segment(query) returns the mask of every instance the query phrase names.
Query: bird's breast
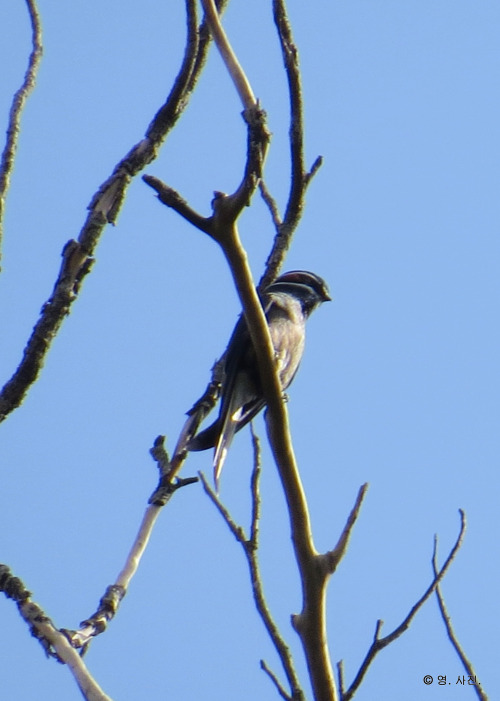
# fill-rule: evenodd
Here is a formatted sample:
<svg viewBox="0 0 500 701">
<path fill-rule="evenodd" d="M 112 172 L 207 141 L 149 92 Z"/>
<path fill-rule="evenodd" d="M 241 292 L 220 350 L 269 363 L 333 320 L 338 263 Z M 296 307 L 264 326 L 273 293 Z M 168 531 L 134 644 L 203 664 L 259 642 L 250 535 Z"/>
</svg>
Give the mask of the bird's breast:
<svg viewBox="0 0 500 701">
<path fill-rule="evenodd" d="M 270 321 L 270 332 L 275 354 L 278 373 L 282 387 L 286 389 L 292 380 L 298 368 L 303 354 L 305 338 L 303 316 L 295 318 L 285 315 L 278 315 Z"/>
</svg>

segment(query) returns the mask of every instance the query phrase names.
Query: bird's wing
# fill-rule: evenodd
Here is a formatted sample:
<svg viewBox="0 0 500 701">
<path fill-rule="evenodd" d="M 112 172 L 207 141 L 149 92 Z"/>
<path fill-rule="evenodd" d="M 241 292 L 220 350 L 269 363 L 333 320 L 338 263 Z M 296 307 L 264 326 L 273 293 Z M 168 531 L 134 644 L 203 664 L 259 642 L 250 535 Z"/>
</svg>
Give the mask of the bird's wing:
<svg viewBox="0 0 500 701">
<path fill-rule="evenodd" d="M 251 340 L 244 315 L 241 315 L 236 325 L 228 346 L 228 353 L 225 366 L 225 380 L 220 413 L 218 421 L 219 434 L 214 459 L 214 480 L 217 485 L 228 450 L 236 432 L 250 422 L 265 405 L 261 390 L 255 353 Z M 263 299 L 264 311 L 267 317 L 273 303 L 272 299 L 268 297 Z"/>
<path fill-rule="evenodd" d="M 195 451 L 215 447 L 214 466 L 214 477 L 217 484 L 227 453 L 235 434 L 255 417 L 265 405 L 260 386 L 260 382 L 255 354 L 244 316 L 241 315 L 234 329 L 228 345 L 220 411 L 218 419 L 206 429 L 202 431 L 190 441 L 189 450 Z M 264 311 L 268 319 L 278 300 L 268 295 L 263 298 Z"/>
<path fill-rule="evenodd" d="M 235 326 L 227 347 L 227 354 L 224 366 L 224 376 L 219 417 L 209 426 L 191 439 L 188 446 L 190 451 L 202 451 L 212 447 L 216 447 L 223 432 L 220 425 L 228 425 L 227 417 L 235 411 L 235 397 L 233 398 L 234 389 L 240 372 L 245 371 L 258 382 L 258 378 L 253 371 L 254 365 L 254 353 L 244 315 L 241 314 Z M 231 435 L 231 440 L 235 433 L 250 421 L 264 407 L 264 402 L 260 400 L 256 393 L 256 388 L 251 389 L 246 382 L 248 392 L 245 396 L 241 391 L 237 393 L 238 400 L 243 402 L 246 408 L 242 411 L 240 421 Z M 229 447 L 226 440 L 227 449 Z"/>
</svg>

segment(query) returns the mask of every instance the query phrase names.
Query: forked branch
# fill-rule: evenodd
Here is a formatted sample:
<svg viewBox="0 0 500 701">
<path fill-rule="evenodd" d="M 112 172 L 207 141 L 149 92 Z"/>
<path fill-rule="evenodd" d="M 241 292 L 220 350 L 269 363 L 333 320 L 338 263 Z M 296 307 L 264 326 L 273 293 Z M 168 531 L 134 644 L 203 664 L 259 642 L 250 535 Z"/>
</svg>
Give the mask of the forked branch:
<svg viewBox="0 0 500 701">
<path fill-rule="evenodd" d="M 261 660 L 261 666 L 274 683 L 281 697 L 290 701 L 304 701 L 304 693 L 301 687 L 293 662 L 292 655 L 273 618 L 265 598 L 258 557 L 259 539 L 260 504 L 259 482 L 260 474 L 260 449 L 258 440 L 252 430 L 252 440 L 254 452 L 254 462 L 251 480 L 252 513 L 250 527 L 250 537 L 246 535 L 244 528 L 236 524 L 227 509 L 201 472 L 200 477 L 205 491 L 221 515 L 230 531 L 242 547 L 248 564 L 253 595 L 256 608 L 281 661 L 289 687 L 289 692 L 285 689 L 267 663 Z"/>
<path fill-rule="evenodd" d="M 316 701 L 337 701 L 336 687 L 327 646 L 325 615 L 326 582 L 330 573 L 331 557 L 319 554 L 314 546 L 308 508 L 292 445 L 287 412 L 274 360 L 274 352 L 267 323 L 252 277 L 245 251 L 238 236 L 237 221 L 244 205 L 248 204 L 261 177 L 269 136 L 265 123 L 265 115 L 257 103 L 244 111 L 248 131 L 246 167 L 242 182 L 233 195 L 216 194 L 212 202 L 213 215 L 206 219 L 194 212 L 177 193 L 173 196 L 170 188 L 158 188 L 158 181 L 147 178 L 146 182 L 153 187 L 168 205 L 218 242 L 228 262 L 241 303 L 257 359 L 259 372 L 267 406 L 266 421 L 269 439 L 285 493 L 289 515 L 293 543 L 303 586 L 303 608 L 301 613 L 294 617 L 294 624 L 302 642 Z M 212 33 L 219 31 L 210 25 Z M 284 12 L 284 5 L 280 1 L 279 5 Z M 318 582 L 317 572 L 322 573 Z M 222 59 L 228 63 L 223 52 Z"/>
<path fill-rule="evenodd" d="M 465 534 L 466 524 L 465 514 L 463 510 L 459 510 L 461 522 L 459 533 L 457 539 L 446 560 L 443 566 L 439 571 L 435 571 L 435 575 L 431 583 L 420 599 L 416 602 L 400 625 L 396 627 L 393 631 L 384 637 L 380 637 L 380 632 L 383 624 L 382 620 L 377 621 L 374 637 L 372 643 L 362 664 L 353 682 L 347 691 L 343 691 L 343 685 L 342 664 L 338 664 L 339 674 L 339 679 L 342 683 L 340 687 L 340 701 L 350 701 L 359 687 L 371 664 L 378 653 L 399 637 L 408 629 L 417 613 L 437 588 L 440 582 L 443 578 L 461 546 Z"/>
<path fill-rule="evenodd" d="M 38 604 L 32 600 L 32 594 L 25 587 L 21 580 L 13 575 L 8 567 L 0 564 L 0 591 L 4 592 L 6 597 L 15 601 L 21 616 L 28 625 L 33 636 L 39 640 L 46 654 L 55 658 L 69 668 L 82 694 L 87 701 L 111 701 L 110 697 L 105 694 L 90 674 L 77 650 L 73 647 L 63 631 L 57 629 Z"/>
<path fill-rule="evenodd" d="M 469 677 L 477 680 L 477 675 L 471 662 L 466 655 L 461 645 L 453 628 L 450 615 L 447 610 L 441 590 L 440 584 L 438 583 L 435 590 L 439 608 L 447 633 L 449 639 L 451 643 L 462 663 Z M 437 578 L 439 570 L 437 563 L 437 537 L 434 538 L 434 550 L 432 560 L 432 564 L 434 575 Z M 480 684 L 476 683 L 473 686 L 477 696 L 481 701 L 488 701 L 488 697 Z"/>
</svg>

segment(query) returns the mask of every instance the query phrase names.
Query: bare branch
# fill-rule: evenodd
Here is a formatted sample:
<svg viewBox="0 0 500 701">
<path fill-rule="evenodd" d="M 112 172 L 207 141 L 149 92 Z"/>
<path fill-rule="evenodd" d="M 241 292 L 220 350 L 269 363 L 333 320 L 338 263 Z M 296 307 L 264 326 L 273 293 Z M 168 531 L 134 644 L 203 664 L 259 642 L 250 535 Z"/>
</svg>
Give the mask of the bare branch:
<svg viewBox="0 0 500 701">
<path fill-rule="evenodd" d="M 304 159 L 304 126 L 302 89 L 297 46 L 294 41 L 291 26 L 287 14 L 286 6 L 284 0 L 273 0 L 273 14 L 278 33 L 289 88 L 290 110 L 290 125 L 289 130 L 292 176 L 290 193 L 284 217 L 284 221 L 296 220 L 301 212 L 305 170 Z"/>
<path fill-rule="evenodd" d="M 149 505 L 146 510 L 134 542 L 128 555 L 124 566 L 113 585 L 108 586 L 104 595 L 100 601 L 97 611 L 81 623 L 80 629 L 71 631 L 66 629 L 67 635 L 74 647 L 86 649 L 91 639 L 104 632 L 110 620 L 115 616 L 119 605 L 126 593 L 131 580 L 137 570 L 150 538 L 155 523 L 161 511 L 160 507 Z"/>
<path fill-rule="evenodd" d="M 147 507 L 138 531 L 124 565 L 115 582 L 108 586 L 95 613 L 81 623 L 81 627 L 77 630 L 65 630 L 66 635 L 74 647 L 86 649 L 92 639 L 106 630 L 108 624 L 114 617 L 122 600 L 127 593 L 131 580 L 137 571 L 158 517 L 162 508 L 179 488 L 199 481 L 196 477 L 175 480 L 171 477 L 168 483 L 168 487 L 164 487 L 161 494 Z M 150 452 L 159 466 L 160 474 L 169 473 L 170 463 L 164 447 L 164 436 L 159 436 Z"/>
<path fill-rule="evenodd" d="M 191 438 L 196 432 L 200 424 L 215 405 L 220 392 L 223 370 L 222 360 L 216 363 L 212 369 L 212 378 L 204 393 L 188 412 L 188 418 L 185 423 L 178 438 L 175 448 L 173 457 L 171 461 L 163 447 L 164 437 L 158 435 L 151 453 L 158 465 L 160 474 L 158 486 L 150 498 L 148 503 L 163 507 L 171 495 L 173 490 L 183 483 L 189 483 L 191 479 L 174 481 L 188 455 L 187 446 Z"/>
<path fill-rule="evenodd" d="M 199 473 L 205 491 L 223 518 L 230 531 L 243 548 L 249 569 L 252 589 L 256 608 L 259 614 L 279 656 L 291 690 L 290 694 L 283 697 L 295 701 L 305 701 L 304 693 L 300 686 L 298 677 L 293 664 L 293 659 L 289 649 L 281 635 L 279 629 L 274 620 L 265 599 L 257 554 L 258 550 L 258 526 L 260 497 L 259 493 L 260 457 L 257 443 L 254 436 L 253 442 L 254 450 L 254 467 L 251 479 L 252 505 L 251 531 L 252 537 L 248 539 L 243 528 L 235 523 L 228 510 L 214 491 L 203 474 Z M 267 668 L 263 667 L 271 677 L 279 689 L 283 689 L 274 674 Z"/>
<path fill-rule="evenodd" d="M 315 160 L 309 172 L 305 174 L 304 178 L 304 182 L 307 187 L 310 182 L 317 172 L 323 163 L 323 158 L 320 154 Z"/>
<path fill-rule="evenodd" d="M 339 660 L 337 664 L 338 680 L 339 697 L 342 699 L 344 698 L 344 692 L 345 688 L 344 681 L 344 677 L 343 660 Z"/>
<path fill-rule="evenodd" d="M 262 179 L 259 184 L 259 187 L 262 198 L 267 205 L 270 211 L 273 223 L 276 229 L 279 230 L 282 224 L 282 220 L 280 215 L 278 206 L 276 200 L 272 196 L 265 183 Z"/>
<path fill-rule="evenodd" d="M 341 698 L 341 701 L 350 701 L 360 685 L 370 665 L 380 650 L 381 650 L 403 634 L 409 627 L 416 614 L 436 589 L 439 583 L 443 578 L 461 546 L 465 532 L 466 526 L 465 514 L 463 510 L 459 510 L 461 521 L 460 530 L 457 539 L 446 560 L 442 568 L 434 577 L 432 582 L 422 596 L 411 609 L 406 617 L 399 626 L 394 629 L 390 634 L 382 638 L 378 637 L 383 623 L 380 619 L 377 623 L 373 641 L 363 662 L 354 680 L 349 688 Z"/>
<path fill-rule="evenodd" d="M 203 472 L 200 471 L 198 474 L 204 488 L 205 492 L 221 515 L 229 529 L 237 541 L 244 546 L 247 544 L 247 537 L 243 528 L 237 524 L 232 518 L 227 508 L 223 504 L 216 493 L 214 492 Z"/>
<path fill-rule="evenodd" d="M 243 112 L 248 128 L 247 161 L 243 181 L 236 192 L 228 197 L 218 192 L 212 203 L 213 213 L 209 227 L 211 236 L 218 241 L 227 259 L 244 312 L 252 343 L 256 353 L 261 381 L 267 405 L 266 420 L 269 439 L 285 492 L 291 525 L 292 538 L 303 584 L 303 611 L 293 619 L 303 645 L 316 701 L 335 701 L 337 694 L 326 640 L 325 606 L 327 571 L 323 572 L 322 581 L 318 583 L 317 571 L 322 569 L 323 558 L 317 553 L 313 543 L 309 513 L 292 446 L 287 413 L 274 360 L 274 352 L 267 323 L 252 277 L 246 253 L 239 238 L 236 223 L 244 205 L 248 204 L 262 175 L 262 167 L 269 139 L 264 113 L 256 106 Z M 290 36 L 285 34 L 289 27 L 283 25 L 280 30 L 289 51 Z M 285 19 L 283 2 L 275 4 L 281 11 L 280 20 Z M 301 176 L 303 180 L 303 166 L 300 160 Z M 302 144 L 302 136 L 297 143 Z"/>
<path fill-rule="evenodd" d="M 360 488 L 357 496 L 355 504 L 349 516 L 341 535 L 335 548 L 328 552 L 323 557 L 329 574 L 333 574 L 336 568 L 343 557 L 346 551 L 351 533 L 354 525 L 358 517 L 364 497 L 368 488 L 368 483 L 364 483 Z"/>
<path fill-rule="evenodd" d="M 38 10 L 35 0 L 26 0 L 32 31 L 32 48 L 23 82 L 19 89 L 14 94 L 10 110 L 6 136 L 6 141 L 0 162 L 0 262 L 2 257 L 3 225 L 6 198 L 14 165 L 20 128 L 21 117 L 27 98 L 34 88 L 37 74 L 43 51 L 42 40 L 42 28 Z"/>
<path fill-rule="evenodd" d="M 275 673 L 272 671 L 264 660 L 261 660 L 260 663 L 261 668 L 269 677 L 275 686 L 278 693 L 281 697 L 287 701 L 293 701 L 292 697 L 289 695 L 279 681 Z"/>
<path fill-rule="evenodd" d="M 31 600 L 32 594 L 25 587 L 20 579 L 13 576 L 9 568 L 4 565 L 0 565 L 0 591 L 4 592 L 7 597 L 12 599 L 16 602 L 21 616 L 28 625 L 33 636 L 39 640 L 46 654 L 55 658 L 60 662 L 67 665 L 74 677 L 86 701 L 112 701 L 98 685 L 90 674 L 81 657 L 70 643 L 64 631 L 58 630 L 44 612 L 39 605 Z"/>
<path fill-rule="evenodd" d="M 244 173 L 241 183 L 232 195 L 216 192 L 212 204 L 213 213 L 211 217 L 205 218 L 195 212 L 179 194 L 156 178 L 148 176 L 144 180 L 158 192 L 162 202 L 173 208 L 182 216 L 219 243 L 228 261 L 245 314 L 251 316 L 247 320 L 253 342 L 267 367 L 262 376 L 266 385 L 266 375 L 282 403 L 281 392 L 274 367 L 274 354 L 269 332 L 261 304 L 254 286 L 245 251 L 239 238 L 236 222 L 244 207 L 248 205 L 262 176 L 262 170 L 270 136 L 266 124 L 264 111 L 256 103 L 244 111 L 243 116 L 247 125 L 247 155 Z M 192 431 L 194 419 L 189 419 L 181 436 L 182 442 Z M 179 454 L 185 450 L 187 439 L 179 448 Z"/>
<path fill-rule="evenodd" d="M 83 278 L 91 269 L 94 251 L 107 224 L 114 223 L 121 207 L 127 189 L 133 177 L 155 158 L 162 143 L 187 105 L 205 62 L 208 45 L 208 36 L 203 26 L 199 33 L 197 27 L 196 0 L 186 0 L 187 26 L 187 42 L 185 55 L 175 83 L 165 103 L 160 109 L 147 130 L 145 138 L 135 145 L 117 165 L 112 174 L 98 189 L 89 206 L 90 211 L 77 240 L 69 241 L 63 250 L 63 261 L 52 295 L 42 308 L 40 317 L 27 344 L 21 361 L 16 371 L 0 392 L 0 421 L 20 405 L 26 393 L 38 376 L 52 342 L 78 295 Z M 197 38 L 203 34 L 205 38 L 203 42 Z M 218 4 L 223 8 L 227 0 Z"/>
<path fill-rule="evenodd" d="M 435 591 L 440 611 L 447 633 L 449 639 L 452 644 L 466 671 L 469 676 L 476 678 L 476 673 L 471 662 L 467 657 L 457 637 L 452 625 L 450 616 L 447 610 L 441 590 L 440 584 L 437 584 Z M 432 564 L 434 575 L 436 578 L 438 574 L 437 557 L 437 536 L 435 536 L 434 543 L 434 550 L 432 560 Z M 488 701 L 488 698 L 483 688 L 478 684 L 474 684 L 474 689 L 478 698 L 482 701 Z"/>
<path fill-rule="evenodd" d="M 254 549 L 258 549 L 259 539 L 260 508 L 261 504 L 259 488 L 260 483 L 261 465 L 261 457 L 260 442 L 258 437 L 254 431 L 253 423 L 250 424 L 254 457 L 254 463 L 252 472 L 250 489 L 251 493 L 252 507 L 250 531 L 250 541 Z"/>
<path fill-rule="evenodd" d="M 194 226 L 204 232 L 210 234 L 210 228 L 211 218 L 207 218 L 203 217 L 193 210 L 177 191 L 168 186 L 159 179 L 153 176 L 148 175 L 144 175 L 142 180 L 157 192 L 159 200 L 167 206 L 173 209 L 181 216 Z"/>
<path fill-rule="evenodd" d="M 201 0 L 209 27 L 215 43 L 230 75 L 243 105 L 244 110 L 253 109 L 256 105 L 256 100 L 249 82 L 236 56 L 233 51 L 226 34 L 220 22 L 219 16 L 213 0 Z"/>
<path fill-rule="evenodd" d="M 279 38 L 288 85 L 290 104 L 290 121 L 289 134 L 291 165 L 291 184 L 284 215 L 282 221 L 277 215 L 277 207 L 269 193 L 261 189 L 264 200 L 268 206 L 277 232 L 274 241 L 273 246 L 266 262 L 265 272 L 259 283 L 259 289 L 263 289 L 275 279 L 281 267 L 302 214 L 307 187 L 322 163 L 322 158 L 318 156 L 309 172 L 305 171 L 304 146 L 304 126 L 302 88 L 297 47 L 294 42 L 291 26 L 287 14 L 285 0 L 273 0 L 273 15 Z"/>
<path fill-rule="evenodd" d="M 144 181 L 154 189 L 158 194 L 160 201 L 174 210 L 193 225 L 217 241 L 225 253 L 230 248 L 234 247 L 234 237 L 237 236 L 235 224 L 244 207 L 248 206 L 262 175 L 263 166 L 270 136 L 267 126 L 265 112 L 256 105 L 243 113 L 243 117 L 247 125 L 247 157 L 242 181 L 234 193 L 230 195 L 216 191 L 212 203 L 213 215 L 206 219 L 193 210 L 177 191 L 170 187 L 154 176 L 143 176 Z"/>
</svg>

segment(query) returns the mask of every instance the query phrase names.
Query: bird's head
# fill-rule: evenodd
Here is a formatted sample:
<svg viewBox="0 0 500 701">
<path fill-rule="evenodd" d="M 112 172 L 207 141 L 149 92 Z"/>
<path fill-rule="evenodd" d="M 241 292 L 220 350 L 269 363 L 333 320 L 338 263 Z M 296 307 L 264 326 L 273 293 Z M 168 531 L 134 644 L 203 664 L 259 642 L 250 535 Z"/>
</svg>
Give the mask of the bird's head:
<svg viewBox="0 0 500 701">
<path fill-rule="evenodd" d="M 300 300 L 305 314 L 308 315 L 318 306 L 325 301 L 331 301 L 331 297 L 326 282 L 319 276 L 308 271 L 300 270 L 296 270 L 287 272 L 280 276 L 268 287 L 266 291 L 273 292 L 283 292 L 292 296 Z"/>
</svg>

